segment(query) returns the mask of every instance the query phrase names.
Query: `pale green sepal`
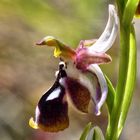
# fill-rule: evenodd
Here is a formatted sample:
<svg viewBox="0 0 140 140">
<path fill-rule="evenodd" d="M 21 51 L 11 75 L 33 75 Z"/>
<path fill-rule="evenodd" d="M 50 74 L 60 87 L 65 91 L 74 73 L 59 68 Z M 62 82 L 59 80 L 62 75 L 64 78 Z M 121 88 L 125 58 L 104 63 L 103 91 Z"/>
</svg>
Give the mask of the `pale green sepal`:
<svg viewBox="0 0 140 140">
<path fill-rule="evenodd" d="M 101 130 L 97 125 L 96 127 L 92 128 L 88 134 L 86 139 L 84 140 L 105 140 L 104 137 L 104 136 Z"/>
<path fill-rule="evenodd" d="M 109 115 L 111 115 L 112 110 L 115 96 L 116 92 L 111 82 L 107 76 L 105 74 L 106 82 L 107 80 L 108 90 L 108 95 L 106 101 L 106 102 L 108 109 Z"/>
<path fill-rule="evenodd" d="M 87 135 L 88 135 L 88 134 L 92 127 L 92 123 L 91 122 L 87 124 L 80 138 L 80 140 L 85 140 Z"/>
</svg>

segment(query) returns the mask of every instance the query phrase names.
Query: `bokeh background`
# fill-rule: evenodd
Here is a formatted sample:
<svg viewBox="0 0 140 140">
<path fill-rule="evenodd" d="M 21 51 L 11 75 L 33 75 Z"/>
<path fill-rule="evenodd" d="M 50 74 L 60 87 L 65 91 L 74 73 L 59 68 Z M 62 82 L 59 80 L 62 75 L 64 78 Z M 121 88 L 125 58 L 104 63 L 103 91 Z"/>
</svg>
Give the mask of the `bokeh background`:
<svg viewBox="0 0 140 140">
<path fill-rule="evenodd" d="M 114 2 L 110 0 L 35 0 L 0 0 L 0 139 L 3 140 L 72 140 L 78 140 L 83 129 L 88 122 L 92 121 L 94 125 L 99 125 L 105 133 L 107 118 L 106 108 L 104 107 L 102 115 L 100 117 L 96 117 L 90 109 L 89 114 L 81 114 L 75 110 L 71 104 L 69 106 L 70 125 L 68 129 L 58 133 L 51 133 L 43 132 L 40 130 L 34 130 L 28 126 L 28 122 L 29 118 L 34 115 L 35 107 L 40 97 L 53 83 L 55 79 L 54 74 L 58 66 L 58 60 L 53 57 L 53 48 L 45 48 L 35 47 L 35 43 L 47 35 L 51 35 L 58 38 L 74 48 L 77 46 L 80 40 L 85 39 L 98 38 L 104 29 L 108 16 L 108 4 Z M 124 130 L 121 136 L 121 140 L 140 140 L 140 93 L 139 95 L 140 88 L 139 83 L 140 85 L 140 41 L 139 37 L 140 33 L 140 20 L 134 20 L 136 29 L 138 49 L 138 69 L 137 82 L 133 100 L 130 109 Z M 113 46 L 108 52 L 112 56 L 113 60 L 111 64 L 101 66 L 103 70 L 110 78 L 115 85 L 117 81 L 119 50 L 119 38 L 118 36 Z"/>
</svg>

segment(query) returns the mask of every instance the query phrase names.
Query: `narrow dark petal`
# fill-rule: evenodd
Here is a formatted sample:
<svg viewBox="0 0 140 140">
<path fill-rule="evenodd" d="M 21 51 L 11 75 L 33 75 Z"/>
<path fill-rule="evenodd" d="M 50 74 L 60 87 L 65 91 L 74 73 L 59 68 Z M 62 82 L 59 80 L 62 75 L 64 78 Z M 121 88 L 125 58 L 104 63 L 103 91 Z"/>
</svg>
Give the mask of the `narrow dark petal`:
<svg viewBox="0 0 140 140">
<path fill-rule="evenodd" d="M 35 115 L 39 118 L 36 118 L 37 123 L 40 129 L 41 127 L 44 131 L 55 132 L 62 130 L 68 127 L 69 123 L 68 114 L 68 105 L 65 99 L 66 98 L 65 91 L 65 90 L 57 81 L 52 88 L 47 92 L 43 95 L 38 104 L 39 114 L 38 116 L 37 114 Z"/>
<path fill-rule="evenodd" d="M 100 100 L 101 98 L 101 89 L 100 84 L 96 75 L 97 74 L 92 73 L 91 79 L 92 77 L 94 81 L 94 85 L 96 94 L 95 99 L 97 104 Z"/>
<path fill-rule="evenodd" d="M 81 111 L 85 113 L 89 112 L 88 111 L 88 106 L 91 98 L 90 95 L 89 90 L 77 80 L 73 78 L 68 77 L 66 81 L 67 87 L 68 92 L 71 99 L 76 108 Z"/>
</svg>

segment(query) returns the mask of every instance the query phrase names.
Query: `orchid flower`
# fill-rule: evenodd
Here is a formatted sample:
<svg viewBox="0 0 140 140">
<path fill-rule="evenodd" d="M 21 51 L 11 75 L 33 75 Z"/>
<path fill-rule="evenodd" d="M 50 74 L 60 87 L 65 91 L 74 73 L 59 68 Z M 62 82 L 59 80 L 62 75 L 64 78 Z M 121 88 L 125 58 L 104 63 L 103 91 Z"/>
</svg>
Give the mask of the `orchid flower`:
<svg viewBox="0 0 140 140">
<path fill-rule="evenodd" d="M 118 27 L 118 20 L 117 13 L 114 6 L 113 5 L 109 5 L 109 16 L 107 24 L 104 31 L 98 39 L 84 40 L 80 41 L 80 42 L 76 50 L 73 49 L 63 43 L 57 39 L 51 36 L 47 36 L 37 43 L 37 45 L 46 45 L 49 47 L 55 47 L 54 54 L 55 57 L 58 57 L 65 60 L 71 60 L 73 63 L 76 69 L 78 69 L 80 74 L 76 80 L 77 80 L 88 87 L 89 91 L 94 103 L 95 103 L 95 113 L 96 115 L 100 115 L 100 110 L 106 99 L 108 91 L 107 83 L 106 81 L 103 73 L 98 65 L 100 64 L 104 64 L 110 62 L 111 62 L 111 58 L 108 54 L 104 53 L 109 49 L 110 49 L 114 42 L 117 35 Z M 93 79 L 91 83 L 91 77 L 89 80 L 89 76 L 86 75 L 90 73 Z M 69 84 L 74 81 L 73 79 Z M 96 85 L 93 85 L 93 81 L 94 83 Z M 69 91 L 72 92 L 74 91 Z"/>
</svg>

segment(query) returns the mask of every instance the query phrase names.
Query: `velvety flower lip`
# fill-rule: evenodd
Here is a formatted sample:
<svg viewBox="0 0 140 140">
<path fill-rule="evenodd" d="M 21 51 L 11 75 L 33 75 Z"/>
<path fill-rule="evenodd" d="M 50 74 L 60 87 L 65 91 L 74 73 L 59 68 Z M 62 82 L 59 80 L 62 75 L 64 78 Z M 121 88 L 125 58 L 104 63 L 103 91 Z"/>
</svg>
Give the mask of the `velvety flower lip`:
<svg viewBox="0 0 140 140">
<path fill-rule="evenodd" d="M 69 126 L 68 109 L 68 105 L 66 99 L 66 89 L 63 84 L 64 83 L 67 76 L 67 74 L 65 70 L 63 68 L 64 66 L 61 62 L 59 65 L 59 71 L 56 76 L 56 80 L 52 87 L 42 96 L 38 103 L 35 113 L 35 122 L 32 117 L 29 121 L 29 124 L 32 128 L 37 129 L 39 128 L 45 131 L 52 132 L 56 132 L 62 130 L 63 130 Z"/>
</svg>

